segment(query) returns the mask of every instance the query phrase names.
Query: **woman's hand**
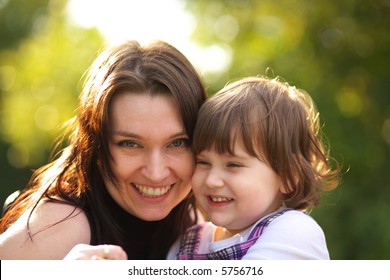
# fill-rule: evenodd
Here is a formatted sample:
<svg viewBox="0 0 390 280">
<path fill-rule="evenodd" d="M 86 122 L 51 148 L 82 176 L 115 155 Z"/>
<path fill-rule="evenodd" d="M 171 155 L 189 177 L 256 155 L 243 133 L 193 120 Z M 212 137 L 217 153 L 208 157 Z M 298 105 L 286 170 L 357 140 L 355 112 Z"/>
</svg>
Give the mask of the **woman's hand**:
<svg viewBox="0 0 390 280">
<path fill-rule="evenodd" d="M 97 245 L 79 244 L 74 246 L 70 252 L 65 256 L 64 260 L 127 260 L 127 255 L 125 251 L 119 246 L 115 245 Z"/>
</svg>

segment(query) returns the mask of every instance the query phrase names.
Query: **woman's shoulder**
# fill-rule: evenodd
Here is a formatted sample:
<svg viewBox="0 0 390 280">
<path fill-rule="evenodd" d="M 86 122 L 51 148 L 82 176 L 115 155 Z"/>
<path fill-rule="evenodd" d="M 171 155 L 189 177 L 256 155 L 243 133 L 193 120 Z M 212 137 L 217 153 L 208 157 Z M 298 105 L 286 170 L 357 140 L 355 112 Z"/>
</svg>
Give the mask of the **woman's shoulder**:
<svg viewBox="0 0 390 280">
<path fill-rule="evenodd" d="M 85 213 L 80 209 L 74 206 L 65 203 L 46 201 L 41 201 L 32 212 L 28 210 L 0 236 L 0 253 L 1 259 L 62 259 L 70 250 L 75 245 L 81 243 L 89 243 L 90 239 L 90 227 Z"/>
<path fill-rule="evenodd" d="M 39 204 L 31 216 L 31 225 L 36 228 L 31 230 L 33 234 L 43 232 L 50 229 L 54 232 L 59 232 L 68 233 L 75 238 L 80 238 L 85 243 L 89 243 L 90 231 L 89 223 L 85 213 L 83 210 L 73 205 L 62 202 L 45 201 Z M 87 236 L 89 240 L 85 240 Z"/>
<path fill-rule="evenodd" d="M 55 201 L 45 200 L 39 203 L 34 211 L 31 216 L 31 221 L 34 221 L 38 223 L 48 223 L 53 222 L 55 223 L 60 220 L 68 221 L 69 223 L 76 224 L 80 223 L 84 225 L 84 222 L 88 222 L 87 217 L 84 211 L 80 208 L 70 204 L 64 201 Z"/>
</svg>

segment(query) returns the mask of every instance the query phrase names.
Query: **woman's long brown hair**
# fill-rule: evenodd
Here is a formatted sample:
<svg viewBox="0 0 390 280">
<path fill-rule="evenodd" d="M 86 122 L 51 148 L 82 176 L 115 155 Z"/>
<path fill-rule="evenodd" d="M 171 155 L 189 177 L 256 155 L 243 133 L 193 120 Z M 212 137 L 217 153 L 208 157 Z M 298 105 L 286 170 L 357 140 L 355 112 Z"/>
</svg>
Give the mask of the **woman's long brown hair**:
<svg viewBox="0 0 390 280">
<path fill-rule="evenodd" d="M 98 244 L 105 240 L 116 240 L 117 244 L 121 245 L 121 232 L 108 210 L 105 201 L 108 195 L 104 180 L 115 180 L 110 165 L 110 153 L 108 147 L 108 110 L 111 98 L 116 94 L 122 91 L 150 94 L 164 94 L 172 96 L 175 101 L 187 133 L 191 142 L 196 121 L 198 110 L 206 98 L 206 93 L 201 80 L 195 69 L 183 54 L 169 44 L 159 41 L 143 47 L 135 41 L 129 41 L 105 51 L 96 59 L 87 73 L 84 87 L 80 96 L 78 114 L 69 128 L 71 132 L 68 145 L 57 159 L 35 171 L 27 186 L 8 210 L 0 222 L 0 233 L 4 232 L 11 225 L 28 209 L 34 209 L 43 198 L 60 203 L 66 203 L 75 206 L 75 213 L 81 209 L 89 215 L 96 227 L 94 231 L 96 238 L 94 243 Z M 169 247 L 184 230 L 194 223 L 196 218 L 194 200 L 192 192 L 170 214 L 160 236 L 161 240 L 159 249 L 150 255 L 158 259 L 167 251 Z"/>
</svg>

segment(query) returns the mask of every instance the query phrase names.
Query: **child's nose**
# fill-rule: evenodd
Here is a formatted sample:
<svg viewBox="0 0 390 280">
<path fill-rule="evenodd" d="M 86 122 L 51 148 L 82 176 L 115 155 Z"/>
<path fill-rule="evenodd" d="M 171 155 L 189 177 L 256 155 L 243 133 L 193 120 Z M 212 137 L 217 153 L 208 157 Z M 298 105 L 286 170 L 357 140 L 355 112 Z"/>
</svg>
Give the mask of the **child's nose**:
<svg viewBox="0 0 390 280">
<path fill-rule="evenodd" d="M 219 188 L 224 186 L 225 184 L 223 177 L 223 175 L 218 170 L 212 169 L 211 169 L 208 174 L 206 180 L 206 185 L 210 188 Z"/>
</svg>

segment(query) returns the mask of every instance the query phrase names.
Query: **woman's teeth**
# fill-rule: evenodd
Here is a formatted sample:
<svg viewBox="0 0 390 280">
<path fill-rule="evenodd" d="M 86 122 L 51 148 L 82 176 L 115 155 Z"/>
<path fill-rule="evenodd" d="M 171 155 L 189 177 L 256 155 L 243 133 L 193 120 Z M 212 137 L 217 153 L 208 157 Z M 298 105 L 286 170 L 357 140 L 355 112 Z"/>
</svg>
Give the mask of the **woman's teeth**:
<svg viewBox="0 0 390 280">
<path fill-rule="evenodd" d="M 170 190 L 171 186 L 172 185 L 170 185 L 163 187 L 155 188 L 157 187 L 149 187 L 138 184 L 134 184 L 134 185 L 141 195 L 146 197 L 153 198 L 159 197 L 164 195 L 165 194 Z"/>
</svg>

